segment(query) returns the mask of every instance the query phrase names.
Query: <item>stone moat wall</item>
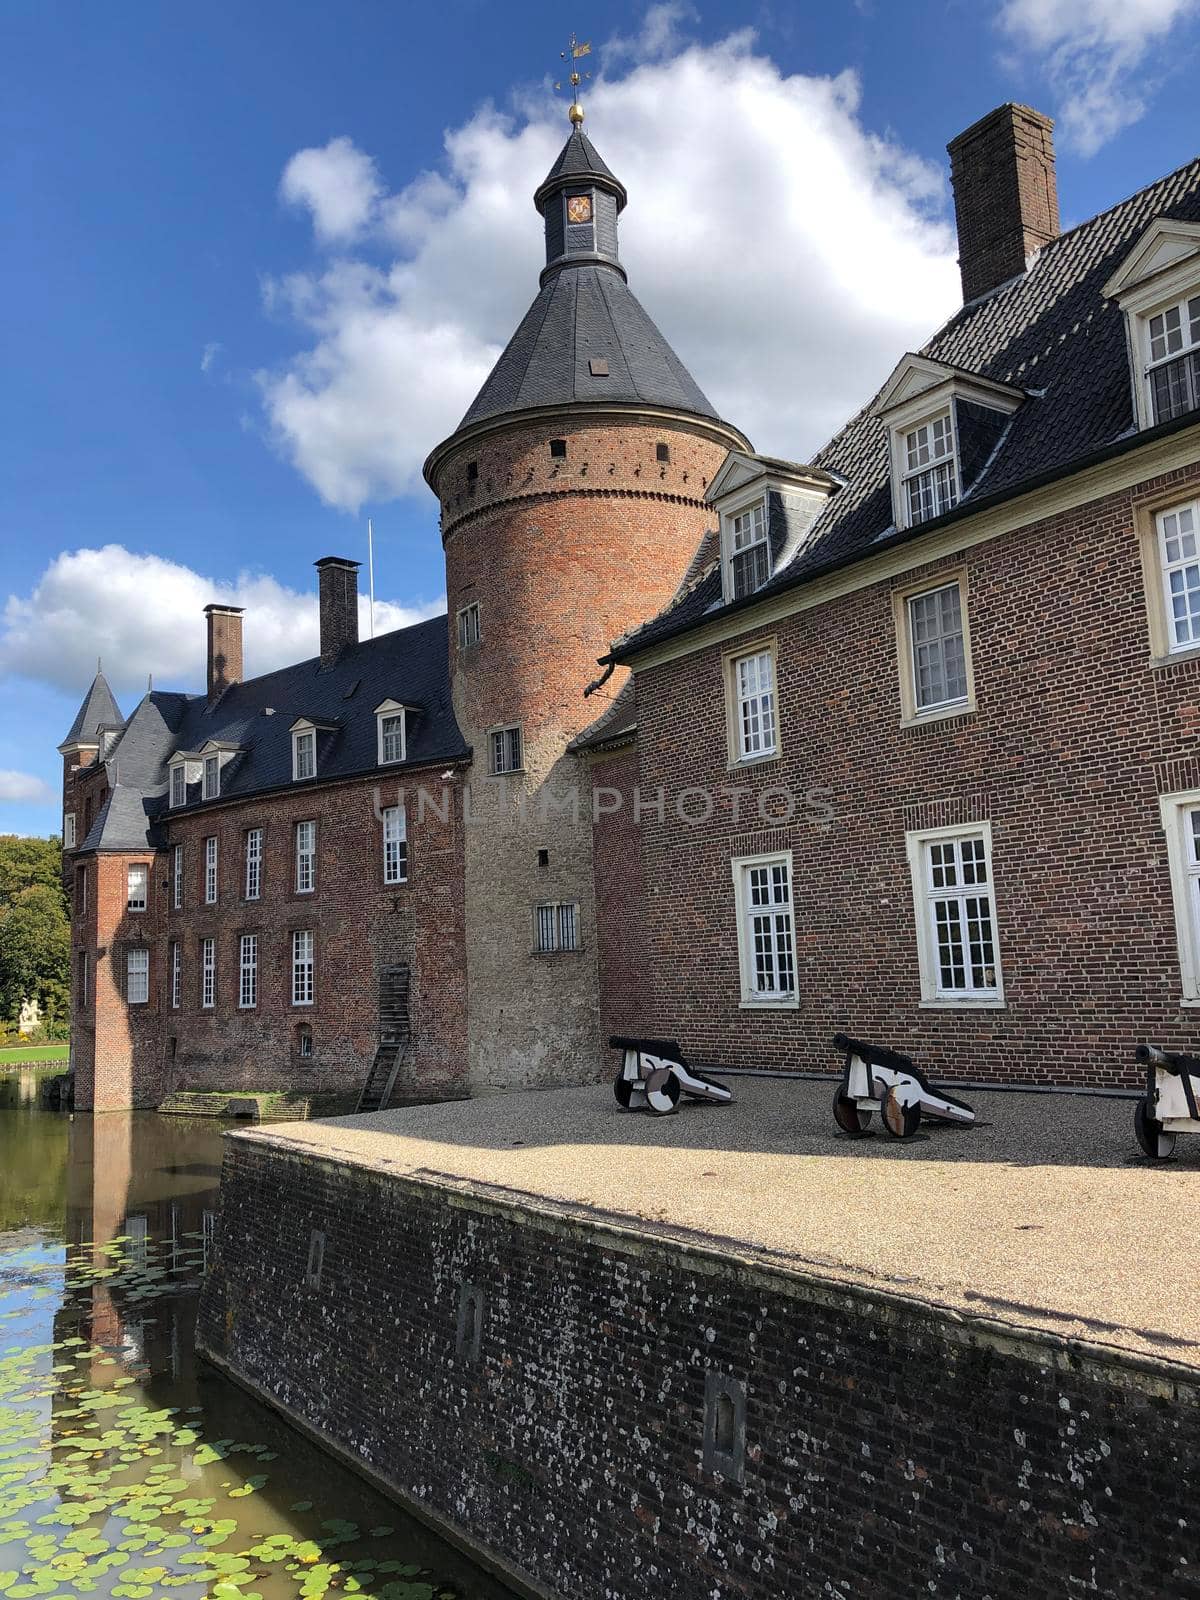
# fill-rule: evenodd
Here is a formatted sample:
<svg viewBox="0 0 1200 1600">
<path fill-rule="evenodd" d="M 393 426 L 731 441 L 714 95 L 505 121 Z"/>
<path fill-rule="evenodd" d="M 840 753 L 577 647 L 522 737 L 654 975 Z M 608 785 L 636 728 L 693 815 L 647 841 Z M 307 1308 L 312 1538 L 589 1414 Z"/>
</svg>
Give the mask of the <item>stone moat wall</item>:
<svg viewBox="0 0 1200 1600">
<path fill-rule="evenodd" d="M 200 1348 L 254 1391 L 348 1455 L 444 1529 L 498 1557 L 523 1591 L 589 1600 L 761 1600 L 816 1595 L 842 1600 L 999 1600 L 1073 1594 L 1164 1600 L 1200 1593 L 1189 1479 L 1200 1450 L 1198 1386 L 1185 1371 L 1077 1349 L 883 1295 L 832 1285 L 707 1245 L 520 1205 L 513 1199 L 292 1154 L 262 1135 L 237 1135 L 226 1141 L 219 1261 L 206 1283 L 200 1314 Z"/>
</svg>

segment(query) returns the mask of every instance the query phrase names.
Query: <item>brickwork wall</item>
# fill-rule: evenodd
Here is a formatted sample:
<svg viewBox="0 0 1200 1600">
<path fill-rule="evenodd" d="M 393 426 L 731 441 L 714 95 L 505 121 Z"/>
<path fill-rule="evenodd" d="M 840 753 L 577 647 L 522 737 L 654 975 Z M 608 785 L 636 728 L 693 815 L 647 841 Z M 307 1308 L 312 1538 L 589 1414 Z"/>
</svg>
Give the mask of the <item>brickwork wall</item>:
<svg viewBox="0 0 1200 1600">
<path fill-rule="evenodd" d="M 645 1034 L 649 1029 L 647 910 L 638 831 L 634 818 L 634 793 L 639 779 L 636 745 L 592 757 L 590 779 L 599 797 L 593 830 L 594 877 L 597 908 L 597 938 L 600 991 L 600 1038 L 604 1049 L 611 1034 Z"/>
<path fill-rule="evenodd" d="M 1085 1592 L 1108 1600 L 1181 1600 L 1195 1593 L 1190 1476 L 1200 1445 L 1200 1398 L 1193 1378 L 1086 1355 L 904 1301 L 854 1293 L 707 1250 L 508 1206 L 435 1186 L 292 1156 L 242 1136 L 227 1140 L 218 1264 L 202 1293 L 200 1345 L 256 1390 L 362 1461 L 403 1496 L 514 1563 L 541 1592 L 590 1600 L 763 1600 L 823 1594 L 865 1600 L 1015 1600 Z M 707 1470 L 703 1445 L 710 1373 L 744 1395 L 743 1481 Z M 320 1284 L 304 1285 L 312 1229 L 325 1235 Z M 482 1293 L 477 1335 L 464 1305 L 464 1284 Z"/>
<path fill-rule="evenodd" d="M 1005 105 L 996 109 L 949 143 L 964 302 L 968 302 L 1024 271 L 1028 257 L 1060 232 L 1052 121 L 1025 106 Z"/>
<path fill-rule="evenodd" d="M 1196 1047 L 1195 1014 L 1184 1009 L 1159 792 L 1199 787 L 1200 661 L 1151 668 L 1134 504 L 1167 488 L 1194 495 L 1200 470 L 1191 469 L 1063 514 L 744 636 L 777 638 L 781 758 L 750 770 L 729 772 L 721 659 L 733 641 L 638 673 L 640 783 L 644 793 L 666 786 L 666 819 L 644 814 L 642 834 L 655 1026 L 702 1063 L 833 1069 L 832 1035 L 839 1029 L 891 1043 L 946 1077 L 1089 1085 L 1137 1084 L 1132 1048 L 1146 1037 L 1173 1048 Z M 922 1008 L 906 829 L 990 819 L 1004 1010 Z M 902 728 L 892 589 L 966 565 L 977 712 L 920 727 Z M 793 850 L 799 1009 L 762 1011 L 741 1007 L 731 860 L 777 849 Z M 673 800 L 689 784 L 719 793 L 714 817 L 704 826 L 680 826 Z M 781 784 L 801 798 L 791 825 L 762 824 L 757 805 L 763 790 Z M 805 821 L 803 795 L 821 787 L 833 814 L 827 825 Z"/>
<path fill-rule="evenodd" d="M 476 753 L 471 786 L 475 825 L 466 829 L 468 975 L 471 997 L 470 1075 L 474 1083 L 512 1085 L 583 1081 L 608 1068 L 600 1046 L 589 773 L 565 748 L 597 715 L 597 702 L 583 698 L 612 639 L 659 610 L 674 592 L 712 516 L 701 500 L 727 449 L 713 434 L 678 420 L 634 417 L 627 421 L 539 423 L 462 443 L 439 470 L 451 630 L 452 685 L 459 726 Z M 548 958 L 534 953 L 533 908 L 555 900 L 579 904 L 580 950 Z M 525 770 L 500 793 L 487 783 L 490 729 L 510 723 L 523 727 Z M 482 642 L 459 651 L 455 613 L 473 600 L 480 602 Z M 550 455 L 551 437 L 565 439 L 565 458 Z M 656 460 L 659 442 L 669 448 L 669 462 Z"/>
</svg>

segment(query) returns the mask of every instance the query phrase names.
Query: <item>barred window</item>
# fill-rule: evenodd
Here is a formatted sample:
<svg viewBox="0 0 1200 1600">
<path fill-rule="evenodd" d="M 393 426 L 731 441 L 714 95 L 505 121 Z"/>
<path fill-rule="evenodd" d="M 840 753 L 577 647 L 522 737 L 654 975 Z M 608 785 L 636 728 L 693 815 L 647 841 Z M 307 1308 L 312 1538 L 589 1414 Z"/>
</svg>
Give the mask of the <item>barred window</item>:
<svg viewBox="0 0 1200 1600">
<path fill-rule="evenodd" d="M 493 731 L 490 736 L 490 765 L 492 774 L 503 774 L 520 770 L 523 765 L 522 737 L 520 727 L 514 726 Z"/>
<path fill-rule="evenodd" d="M 292 1005 L 312 1005 L 314 998 L 314 938 L 312 930 L 298 930 L 293 932 L 292 941 Z"/>
<path fill-rule="evenodd" d="M 737 758 L 741 760 L 774 754 L 776 750 L 776 728 L 773 652 L 765 650 L 735 659 L 733 666 L 736 697 Z"/>
<path fill-rule="evenodd" d="M 544 903 L 535 907 L 534 925 L 535 931 L 535 952 L 542 954 L 576 951 L 579 947 L 578 932 L 578 906 L 574 903 Z"/>
<path fill-rule="evenodd" d="M 946 412 L 903 433 L 902 442 L 904 464 L 903 483 L 908 526 L 912 526 L 940 515 L 954 507 L 959 496 L 953 427 L 950 413 Z"/>
<path fill-rule="evenodd" d="M 759 857 L 734 863 L 738 891 L 739 939 L 744 1004 L 793 1003 L 796 992 L 796 967 L 791 884 L 791 854 L 774 857 Z"/>
<path fill-rule="evenodd" d="M 127 952 L 127 986 L 126 997 L 129 1004 L 146 1004 L 149 999 L 149 949 L 135 949 Z"/>
<path fill-rule="evenodd" d="M 316 825 L 314 821 L 304 821 L 296 824 L 295 835 L 295 888 L 297 893 L 312 893 L 315 887 L 316 855 Z"/>
<path fill-rule="evenodd" d="M 216 992 L 216 947 L 214 938 L 204 938 L 201 945 L 201 1006 L 205 1009 L 215 1008 Z"/>
<path fill-rule="evenodd" d="M 260 899 L 261 890 L 262 849 L 263 835 L 261 827 L 247 830 L 245 845 L 245 899 L 249 901 Z"/>
<path fill-rule="evenodd" d="M 205 838 L 205 857 L 204 898 L 206 904 L 216 904 L 218 895 L 218 842 L 215 836 Z"/>
<path fill-rule="evenodd" d="M 257 1004 L 258 982 L 258 936 L 254 934 L 244 934 L 240 936 L 239 957 L 239 1009 L 255 1008 Z"/>
<path fill-rule="evenodd" d="M 147 909 L 148 867 L 143 864 L 129 866 L 127 873 L 127 910 L 134 912 L 143 912 Z"/>
<path fill-rule="evenodd" d="M 402 804 L 383 810 L 384 882 L 391 885 L 407 882 L 408 852 L 406 832 L 406 811 Z"/>
</svg>

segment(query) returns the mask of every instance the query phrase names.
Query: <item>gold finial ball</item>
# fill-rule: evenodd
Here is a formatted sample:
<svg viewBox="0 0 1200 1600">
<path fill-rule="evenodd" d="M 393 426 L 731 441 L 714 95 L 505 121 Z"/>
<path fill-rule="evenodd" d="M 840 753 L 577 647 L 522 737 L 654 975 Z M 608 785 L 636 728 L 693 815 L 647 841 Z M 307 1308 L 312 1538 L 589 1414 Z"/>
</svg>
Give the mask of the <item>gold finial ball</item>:
<svg viewBox="0 0 1200 1600">
<path fill-rule="evenodd" d="M 576 101 L 571 104 L 569 108 L 569 116 L 571 123 L 577 127 L 583 123 L 584 117 L 584 108 Z"/>
</svg>

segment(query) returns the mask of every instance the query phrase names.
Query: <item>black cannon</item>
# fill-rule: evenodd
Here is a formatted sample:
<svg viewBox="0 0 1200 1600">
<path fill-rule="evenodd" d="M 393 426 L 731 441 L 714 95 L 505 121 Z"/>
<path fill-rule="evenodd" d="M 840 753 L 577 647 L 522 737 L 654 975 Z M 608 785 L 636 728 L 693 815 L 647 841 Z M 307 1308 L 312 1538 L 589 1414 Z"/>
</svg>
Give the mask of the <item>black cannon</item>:
<svg viewBox="0 0 1200 1600">
<path fill-rule="evenodd" d="M 646 1109 L 661 1116 L 674 1112 L 682 1095 L 686 1094 L 697 1100 L 714 1104 L 728 1104 L 734 1096 L 729 1088 L 689 1067 L 676 1041 L 618 1036 L 610 1036 L 610 1045 L 623 1052 L 622 1063 L 614 1081 L 614 1094 L 622 1109 Z"/>
<path fill-rule="evenodd" d="M 1150 1159 L 1161 1160 L 1172 1156 L 1178 1133 L 1200 1134 L 1200 1114 L 1196 1098 L 1200 1090 L 1200 1058 L 1183 1053 L 1163 1051 L 1160 1047 L 1148 1044 L 1136 1047 L 1135 1058 L 1146 1067 L 1146 1092 L 1135 1106 L 1134 1121 L 1135 1136 L 1140 1147 Z"/>
<path fill-rule="evenodd" d="M 931 1085 L 909 1057 L 883 1046 L 867 1043 L 839 1033 L 832 1042 L 844 1055 L 843 1076 L 835 1094 L 833 1110 L 836 1123 L 849 1137 L 863 1137 L 869 1130 L 871 1115 L 879 1110 L 886 1133 L 897 1138 L 910 1138 L 918 1128 L 923 1115 L 950 1122 L 969 1124 L 975 1121 L 975 1111 L 966 1103 Z"/>
</svg>

